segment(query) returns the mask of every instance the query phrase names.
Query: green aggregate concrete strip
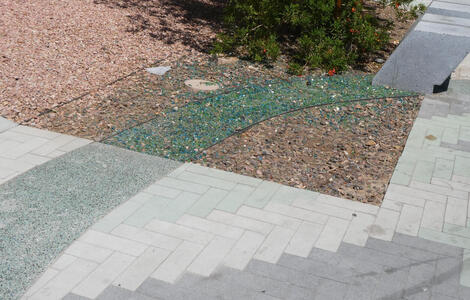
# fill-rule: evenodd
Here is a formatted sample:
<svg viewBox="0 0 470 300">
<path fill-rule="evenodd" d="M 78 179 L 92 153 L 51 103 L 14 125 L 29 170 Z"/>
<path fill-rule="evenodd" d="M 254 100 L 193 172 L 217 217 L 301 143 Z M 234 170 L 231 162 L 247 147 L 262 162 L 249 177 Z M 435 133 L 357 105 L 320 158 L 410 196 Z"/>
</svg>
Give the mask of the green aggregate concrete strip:
<svg viewBox="0 0 470 300">
<path fill-rule="evenodd" d="M 201 151 L 237 132 L 258 122 L 283 113 L 311 106 L 352 101 L 363 99 L 393 97 L 409 95 L 411 93 L 371 85 L 372 76 L 334 76 L 332 77 L 292 77 L 288 80 L 280 79 L 267 80 L 261 84 L 258 82 L 246 85 L 242 88 L 231 90 L 223 94 L 214 95 L 198 101 L 192 101 L 187 105 L 175 111 L 171 111 L 148 122 L 124 131 L 103 141 L 106 143 L 138 151 L 182 161 L 186 161 L 196 158 Z"/>
<path fill-rule="evenodd" d="M 33 169 L 0 186 L 0 299 L 14 299 L 19 297 L 35 279 L 66 247 L 99 218 L 107 213 L 113 208 L 134 195 L 159 178 L 179 166 L 177 162 L 129 151 L 115 147 L 94 143 L 67 154 Z"/>
</svg>

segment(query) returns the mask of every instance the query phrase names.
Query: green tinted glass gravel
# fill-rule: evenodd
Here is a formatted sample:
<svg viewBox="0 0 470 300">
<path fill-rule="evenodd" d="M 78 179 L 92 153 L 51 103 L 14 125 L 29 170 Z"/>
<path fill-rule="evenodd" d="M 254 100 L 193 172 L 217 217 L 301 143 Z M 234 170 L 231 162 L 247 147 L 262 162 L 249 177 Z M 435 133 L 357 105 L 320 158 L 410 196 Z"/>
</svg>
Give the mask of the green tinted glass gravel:
<svg viewBox="0 0 470 300">
<path fill-rule="evenodd" d="M 287 79 L 256 80 L 241 87 L 231 86 L 201 98 L 204 94 L 193 95 L 193 100 L 177 110 L 169 110 L 165 114 L 140 125 L 121 132 L 105 140 L 105 143 L 114 145 L 137 151 L 182 161 L 188 161 L 198 156 L 201 151 L 237 132 L 254 124 L 277 115 L 311 106 L 355 101 L 362 99 L 394 97 L 411 95 L 410 93 L 383 87 L 371 85 L 372 76 L 368 75 L 364 76 L 357 75 L 353 76 L 311 77 L 291 77 Z"/>
</svg>

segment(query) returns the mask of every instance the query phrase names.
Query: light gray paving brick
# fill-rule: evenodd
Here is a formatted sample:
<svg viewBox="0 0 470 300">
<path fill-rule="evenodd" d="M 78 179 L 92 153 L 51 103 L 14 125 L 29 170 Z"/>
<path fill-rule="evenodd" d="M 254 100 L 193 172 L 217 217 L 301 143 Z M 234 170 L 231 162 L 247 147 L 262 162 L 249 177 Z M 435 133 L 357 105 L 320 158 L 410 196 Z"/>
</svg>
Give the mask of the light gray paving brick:
<svg viewBox="0 0 470 300">
<path fill-rule="evenodd" d="M 269 234 L 274 227 L 274 225 L 272 224 L 245 217 L 225 212 L 224 211 L 214 210 L 208 217 L 208 219 L 217 222 L 237 227 L 244 229 L 249 230 L 265 235 Z"/>
<path fill-rule="evenodd" d="M 239 228 L 212 221 L 206 219 L 193 216 L 189 215 L 184 215 L 177 221 L 177 225 L 178 224 L 191 228 L 199 230 L 221 236 L 231 239 L 236 240 L 240 238 L 243 233 L 243 230 Z"/>
<path fill-rule="evenodd" d="M 102 264 L 98 266 L 95 270 L 76 286 L 72 291 L 74 294 L 86 297 L 93 299 L 103 292 L 110 283 L 122 272 L 128 267 L 135 258 L 134 257 L 117 252 L 115 252 Z"/>
<path fill-rule="evenodd" d="M 0 132 L 4 132 L 14 127 L 18 126 L 18 124 L 7 119 L 2 117 L 0 117 Z"/>
<path fill-rule="evenodd" d="M 293 205 L 299 207 L 315 212 L 321 215 L 316 218 L 321 220 L 316 222 L 319 223 L 325 223 L 326 219 L 325 216 L 330 216 L 339 218 L 347 220 L 351 220 L 353 211 L 349 209 L 344 208 L 330 205 L 308 199 L 297 199 L 293 201 Z M 325 221 L 322 222 L 322 216 Z M 308 221 L 313 221 L 312 219 Z"/>
<path fill-rule="evenodd" d="M 286 253 L 303 257 L 307 257 L 321 233 L 323 229 L 323 225 L 312 223 L 306 222 L 302 222 L 298 229 L 290 241 L 284 253 Z"/>
<path fill-rule="evenodd" d="M 246 185 L 238 184 L 229 193 L 225 198 L 221 200 L 219 204 L 217 205 L 217 209 L 233 213 L 235 213 L 243 203 L 247 200 L 249 196 L 255 189 L 254 187 Z"/>
<path fill-rule="evenodd" d="M 423 208 L 404 204 L 402 209 L 397 226 L 396 231 L 397 232 L 414 236 L 417 236 L 421 222 L 423 212 Z"/>
<path fill-rule="evenodd" d="M 129 267 L 118 277 L 114 280 L 113 284 L 126 289 L 135 291 L 157 268 L 168 256 L 170 253 L 170 251 L 162 249 L 152 247 L 148 247 L 144 253 L 133 261 Z"/>
<path fill-rule="evenodd" d="M 122 252 L 123 253 L 135 256 L 141 255 L 145 250 L 147 246 L 141 243 L 122 238 L 108 234 L 92 230 L 88 230 L 85 234 L 80 237 L 79 240 L 80 241 L 94 245 L 100 247 Z"/>
<path fill-rule="evenodd" d="M 248 176 L 241 175 L 212 168 L 205 167 L 192 163 L 187 164 L 187 170 L 190 172 L 196 173 L 225 180 L 235 182 L 239 184 L 247 185 L 255 187 L 259 185 L 263 181 L 260 179 Z"/>
<path fill-rule="evenodd" d="M 320 213 L 310 210 L 294 206 L 288 205 L 272 202 L 271 202 L 266 205 L 265 210 L 283 215 L 294 218 L 319 224 L 325 224 L 328 219 L 328 215 Z"/>
<path fill-rule="evenodd" d="M 453 197 L 464 199 L 468 199 L 468 192 L 458 190 L 454 190 L 450 188 L 441 186 L 440 185 L 426 184 L 419 182 L 412 181 L 410 185 L 410 187 L 426 191 Z"/>
<path fill-rule="evenodd" d="M 196 201 L 193 205 L 188 211 L 188 215 L 189 214 L 201 217 L 205 217 L 217 206 L 219 202 L 227 196 L 228 192 L 224 190 L 215 188 L 211 188 Z"/>
<path fill-rule="evenodd" d="M 155 196 L 151 197 L 148 197 L 144 205 L 138 209 L 123 222 L 136 227 L 143 227 L 149 223 L 150 221 L 159 216 L 159 214 L 165 210 L 168 203 L 171 199 L 166 198 L 159 196 Z"/>
<path fill-rule="evenodd" d="M 78 257 L 96 262 L 102 262 L 112 254 L 112 250 L 102 247 L 78 241 L 74 241 L 65 251 L 65 253 Z"/>
<path fill-rule="evenodd" d="M 26 142 L 22 143 L 7 140 L 9 141 L 0 142 L 1 147 L 0 148 L 0 156 L 5 158 L 12 159 L 16 159 L 37 148 L 47 143 L 49 141 L 43 138 L 37 137 L 33 137 Z"/>
<path fill-rule="evenodd" d="M 170 283 L 175 283 L 178 278 L 184 273 L 186 269 L 197 256 L 204 248 L 202 245 L 197 244 L 186 241 L 184 241 L 176 250 L 172 252 L 168 258 L 163 262 L 151 276 L 153 278 L 161 280 Z"/>
<path fill-rule="evenodd" d="M 260 185 L 258 185 L 253 193 L 251 193 L 244 203 L 247 205 L 258 208 L 262 208 L 268 203 L 270 199 L 277 191 L 281 186 L 282 185 L 271 182 L 267 181 L 263 181 Z"/>
<path fill-rule="evenodd" d="M 156 184 L 152 184 L 154 185 L 151 185 L 146 189 L 144 191 L 150 194 L 156 195 L 158 196 L 162 196 L 166 198 L 170 198 L 173 199 L 177 197 L 181 192 L 181 190 L 171 188 L 163 186 Z"/>
<path fill-rule="evenodd" d="M 163 221 L 171 222 L 175 222 L 189 210 L 200 197 L 200 195 L 195 193 L 183 192 L 174 200 L 167 201 L 165 206 L 162 210 L 158 212 L 158 218 Z"/>
<path fill-rule="evenodd" d="M 447 205 L 445 212 L 445 217 L 444 219 L 446 223 L 463 226 L 466 226 L 467 216 L 468 205 L 468 201 L 466 198 L 465 200 L 457 198 L 452 197 L 448 197 Z"/>
<path fill-rule="evenodd" d="M 282 185 L 278 190 L 273 196 L 270 201 L 283 204 L 291 204 L 293 200 L 298 199 L 313 200 L 317 199 L 317 198 L 319 194 L 315 192 Z"/>
<path fill-rule="evenodd" d="M 427 201 L 424 208 L 421 226 L 423 228 L 427 228 L 439 231 L 441 231 L 443 226 L 444 221 L 444 217 L 446 205 L 443 203 L 431 201 Z"/>
<path fill-rule="evenodd" d="M 437 158 L 439 159 L 436 159 L 435 168 L 434 167 L 433 177 L 438 178 L 440 178 L 450 180 L 452 176 L 454 161 L 450 160 L 442 159 Z M 431 183 L 432 185 L 432 181 L 431 179 Z"/>
<path fill-rule="evenodd" d="M 356 213 L 356 217 L 354 217 L 349 225 L 345 235 L 342 241 L 349 243 L 359 246 L 364 246 L 369 236 L 369 227 L 373 224 L 375 220 L 375 216 L 363 213 Z"/>
<path fill-rule="evenodd" d="M 45 156 L 64 145 L 71 142 L 75 140 L 76 139 L 72 136 L 66 135 L 59 135 L 48 142 L 39 147 L 36 147 L 32 152 L 33 154 Z M 61 152 L 65 152 L 67 151 L 63 151 Z"/>
<path fill-rule="evenodd" d="M 154 219 L 154 220 L 147 224 L 145 228 L 149 230 L 180 239 L 199 244 L 205 245 L 211 241 L 213 237 L 213 234 L 179 225 Z"/>
<path fill-rule="evenodd" d="M 179 174 L 177 178 L 188 182 L 197 183 L 195 184 L 203 183 L 206 185 L 217 188 L 226 190 L 230 190 L 234 188 L 236 184 L 235 182 L 230 181 L 217 178 L 213 177 L 185 171 L 180 174 Z"/>
<path fill-rule="evenodd" d="M 387 190 L 387 197 L 390 194 L 398 194 L 397 196 L 389 199 L 399 201 L 399 196 L 404 196 L 413 197 L 417 199 L 431 200 L 438 202 L 446 202 L 446 196 L 444 195 L 438 194 L 431 192 L 426 191 L 397 185 L 393 184 L 390 184 Z M 407 203 L 412 205 L 414 203 Z M 414 204 L 420 206 L 422 205 Z"/>
<path fill-rule="evenodd" d="M 153 199 L 157 198 L 155 197 L 157 196 L 146 192 L 140 192 L 128 200 L 131 202 L 133 202 L 139 204 L 145 204 Z"/>
<path fill-rule="evenodd" d="M 209 186 L 204 184 L 190 182 L 170 177 L 164 177 L 156 183 L 156 184 L 175 189 L 179 190 L 184 191 L 201 194 L 205 193 L 209 188 Z"/>
<path fill-rule="evenodd" d="M 300 220 L 296 219 L 276 213 L 270 212 L 263 210 L 246 206 L 242 206 L 238 211 L 237 214 L 241 216 L 268 223 L 280 226 L 289 229 L 296 231 L 300 224 Z"/>
<path fill-rule="evenodd" d="M 315 244 L 315 247 L 325 250 L 336 252 L 343 239 L 345 235 L 349 225 L 349 221 L 338 218 L 333 217 L 329 217 L 327 222 L 324 227 Z"/>
<path fill-rule="evenodd" d="M 418 161 L 415 168 L 413 175 L 413 180 L 425 183 L 429 183 L 431 179 L 434 167 L 434 163 L 432 162 L 422 161 Z"/>
<path fill-rule="evenodd" d="M 81 138 L 74 137 L 74 140 L 58 148 L 59 151 L 69 152 L 86 145 L 92 142 L 93 141 Z"/>
<path fill-rule="evenodd" d="M 245 231 L 242 237 L 237 241 L 235 245 L 227 255 L 224 259 L 223 263 L 226 266 L 234 269 L 243 270 L 251 260 L 254 255 L 263 242 L 265 238 L 262 234 L 249 231 Z"/>
<path fill-rule="evenodd" d="M 43 274 L 39 277 L 29 289 L 25 292 L 24 297 L 28 298 L 34 294 L 39 290 L 48 282 L 57 275 L 60 271 L 51 268 L 47 268 Z"/>
<path fill-rule="evenodd" d="M 92 229 L 99 231 L 105 232 L 109 232 L 112 230 L 126 219 L 138 209 L 143 205 L 132 201 L 127 201 L 117 207 L 97 222 L 93 224 Z"/>
<path fill-rule="evenodd" d="M 377 206 L 363 203 L 356 201 L 352 201 L 324 194 L 320 194 L 315 201 L 316 202 L 337 207 L 348 209 L 352 211 L 361 212 L 369 214 L 376 215 L 379 209 Z"/>
<path fill-rule="evenodd" d="M 470 184 L 467 184 L 453 181 L 437 178 L 433 178 L 432 180 L 432 184 L 436 185 L 440 185 L 451 189 L 463 191 L 470 192 Z"/>
<path fill-rule="evenodd" d="M 32 136 L 39 137 L 47 139 L 52 139 L 60 135 L 61 134 L 50 131 L 38 129 L 37 128 L 20 125 L 16 127 L 15 127 L 8 131 L 11 131 L 9 132 L 24 134 Z"/>
<path fill-rule="evenodd" d="M 443 133 L 442 140 L 443 143 L 456 144 L 458 143 L 458 129 L 456 128 L 445 128 Z"/>
<path fill-rule="evenodd" d="M 77 259 L 77 257 L 64 253 L 58 258 L 57 258 L 51 266 L 51 268 L 58 270 L 62 270 L 69 266 L 72 263 Z"/>
<path fill-rule="evenodd" d="M 470 158 L 466 157 L 458 156 L 456 156 L 454 171 L 454 175 L 456 175 L 466 177 L 470 177 Z"/>
<path fill-rule="evenodd" d="M 177 248 L 180 244 L 182 240 L 162 234 L 137 227 L 132 226 L 125 224 L 119 224 L 111 233 L 114 235 L 135 241 L 145 244 L 150 245 L 164 249 L 169 250 L 173 250 Z"/>
<path fill-rule="evenodd" d="M 223 260 L 228 253 L 234 245 L 235 241 L 227 238 L 216 236 L 206 247 L 199 255 L 191 264 L 187 269 L 188 271 L 199 275 L 206 276 L 210 276 L 212 273 Z"/>
<path fill-rule="evenodd" d="M 276 263 L 284 251 L 293 235 L 294 235 L 295 231 L 282 227 L 276 226 L 267 237 L 254 256 L 254 258 L 260 260 L 272 263 Z"/>
<path fill-rule="evenodd" d="M 384 208 L 399 212 L 400 213 L 402 209 L 404 204 L 401 202 L 400 202 L 386 198 L 382 201 L 381 207 Z M 423 205 L 424 207 L 424 204 Z"/>
<path fill-rule="evenodd" d="M 34 295 L 29 298 L 32 299 L 59 299 L 63 297 L 69 293 L 76 284 L 77 284 L 95 269 L 97 265 L 95 263 L 81 259 L 77 259 L 77 260 L 60 273 L 50 280 L 39 290 Z"/>
<path fill-rule="evenodd" d="M 369 236 L 376 238 L 390 241 L 393 237 L 397 223 L 398 223 L 399 213 L 395 211 L 383 208 L 381 208 L 373 225 L 369 229 Z"/>
</svg>

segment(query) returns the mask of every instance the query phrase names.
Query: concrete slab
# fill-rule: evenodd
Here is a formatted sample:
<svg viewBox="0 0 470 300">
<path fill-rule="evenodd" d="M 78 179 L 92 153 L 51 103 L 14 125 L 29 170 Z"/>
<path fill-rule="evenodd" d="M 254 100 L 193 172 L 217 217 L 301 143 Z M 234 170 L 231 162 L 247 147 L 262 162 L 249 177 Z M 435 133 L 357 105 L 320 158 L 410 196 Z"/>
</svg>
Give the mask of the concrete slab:
<svg viewBox="0 0 470 300">
<path fill-rule="evenodd" d="M 376 75 L 373 80 L 373 85 L 387 85 L 395 88 L 425 93 L 429 94 L 433 93 L 434 85 L 441 85 L 464 58 L 470 50 L 470 28 L 426 22 L 417 25 L 414 31 L 410 32 L 406 38 L 392 54 L 380 71 Z M 456 36 L 455 34 L 462 34 L 462 36 Z M 454 29 L 461 30 L 453 32 Z M 450 32 L 454 34 L 446 34 Z"/>
</svg>

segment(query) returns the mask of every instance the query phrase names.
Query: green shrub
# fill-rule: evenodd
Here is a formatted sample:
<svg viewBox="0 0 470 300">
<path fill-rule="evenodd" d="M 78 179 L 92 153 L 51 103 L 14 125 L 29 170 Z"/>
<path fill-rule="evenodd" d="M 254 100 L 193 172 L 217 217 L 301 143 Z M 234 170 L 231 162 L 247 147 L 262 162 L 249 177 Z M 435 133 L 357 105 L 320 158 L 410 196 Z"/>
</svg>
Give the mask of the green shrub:
<svg viewBox="0 0 470 300">
<path fill-rule="evenodd" d="M 351 65 L 364 60 L 372 53 L 382 48 L 389 40 L 387 32 L 388 28 L 375 16 L 374 11 L 364 8 L 361 0 L 300 0 L 230 0 L 225 11 L 224 18 L 225 31 L 219 35 L 213 49 L 214 53 L 226 53 L 242 56 L 257 62 L 271 63 L 277 59 L 281 53 L 286 54 L 290 57 L 289 70 L 295 74 L 301 74 L 304 67 L 319 68 L 340 71 L 347 69 Z M 399 5 L 410 2 L 412 0 L 400 0 L 396 1 L 382 0 L 398 9 Z"/>
</svg>

